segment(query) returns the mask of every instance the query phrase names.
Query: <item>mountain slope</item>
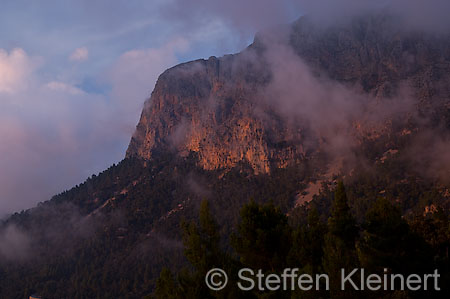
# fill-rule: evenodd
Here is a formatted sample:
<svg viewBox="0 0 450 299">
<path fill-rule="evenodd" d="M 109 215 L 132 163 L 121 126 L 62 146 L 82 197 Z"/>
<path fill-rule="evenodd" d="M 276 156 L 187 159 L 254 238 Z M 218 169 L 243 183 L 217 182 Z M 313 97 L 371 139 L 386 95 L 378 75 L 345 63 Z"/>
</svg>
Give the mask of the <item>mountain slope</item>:
<svg viewBox="0 0 450 299">
<path fill-rule="evenodd" d="M 168 70 L 160 76 L 151 97 L 146 103 L 124 160 L 106 171 L 30 210 L 15 214 L 0 225 L 3 238 L 19 250 L 11 251 L 0 245 L 0 297 L 17 298 L 36 292 L 46 296 L 81 298 L 117 296 L 131 298 L 141 298 L 150 293 L 163 265 L 178 271 L 185 264 L 180 237 L 180 220 L 195 218 L 200 199 L 209 199 L 226 241 L 238 219 L 240 207 L 252 198 L 258 202 L 273 201 L 295 223 L 302 223 L 310 206 L 317 206 L 323 220 L 329 215 L 335 178 L 345 179 L 353 213 L 361 222 L 368 207 L 381 195 L 400 206 L 404 215 L 420 214 L 441 207 L 448 213 L 450 192 L 445 178 L 450 167 L 445 151 L 449 146 L 450 109 L 450 38 L 403 30 L 389 17 L 379 15 L 357 19 L 333 28 L 318 27 L 307 18 L 302 18 L 289 27 L 258 34 L 253 44 L 239 54 L 186 63 Z"/>
</svg>

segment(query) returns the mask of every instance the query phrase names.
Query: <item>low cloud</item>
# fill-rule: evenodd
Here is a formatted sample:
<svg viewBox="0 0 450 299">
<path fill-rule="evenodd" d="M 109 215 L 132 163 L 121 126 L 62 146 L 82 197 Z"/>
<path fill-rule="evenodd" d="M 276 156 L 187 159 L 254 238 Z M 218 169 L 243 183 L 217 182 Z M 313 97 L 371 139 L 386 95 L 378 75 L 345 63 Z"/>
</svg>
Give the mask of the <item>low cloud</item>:
<svg viewBox="0 0 450 299">
<path fill-rule="evenodd" d="M 319 24 L 329 26 L 333 26 L 338 23 L 347 21 L 354 17 L 361 16 L 372 13 L 387 13 L 395 16 L 399 25 L 403 25 L 406 30 L 416 30 L 436 32 L 440 33 L 444 32 L 448 33 L 450 30 L 450 22 L 447 11 L 450 11 L 450 2 L 446 0 L 430 0 L 426 1 L 420 0 L 385 0 L 383 1 L 369 0 L 295 0 L 298 7 L 303 13 L 308 15 Z"/>
<path fill-rule="evenodd" d="M 393 13 L 398 14 L 402 19 L 407 27 L 413 29 L 422 30 L 440 33 L 450 33 L 450 19 L 447 14 L 450 10 L 450 2 L 446 0 L 429 0 L 425 1 L 421 0 L 391 0 L 390 7 Z"/>
<path fill-rule="evenodd" d="M 28 235 L 17 227 L 12 224 L 4 228 L 0 228 L 0 258 L 5 259 L 9 261 L 13 261 L 22 260 L 28 257 L 31 251 L 31 241 Z"/>
<path fill-rule="evenodd" d="M 450 147 L 450 137 L 448 133 L 436 131 L 437 130 L 422 129 L 417 135 L 413 143 L 406 150 L 406 154 L 410 162 L 410 167 L 420 175 L 427 178 L 438 181 L 445 184 L 450 184 L 450 154 L 448 150 Z"/>
<path fill-rule="evenodd" d="M 319 0 L 260 0 L 238 1 L 232 0 L 228 1 L 208 0 L 175 0 L 167 3 L 163 10 L 169 12 L 169 16 L 176 22 L 183 22 L 185 28 L 190 28 L 207 24 L 211 19 L 218 18 L 238 32 L 245 33 L 258 31 L 276 24 L 287 23 L 303 15 L 307 15 L 319 24 L 327 26 L 334 26 L 338 23 L 349 21 L 354 17 L 383 12 L 395 15 L 399 22 L 403 22 L 404 28 L 448 33 L 450 29 L 450 21 L 448 17 L 448 11 L 450 11 L 450 2 L 446 0 L 431 0 L 427 1 L 419 0 Z"/>
<path fill-rule="evenodd" d="M 264 41 L 266 50 L 262 57 L 270 69 L 271 79 L 265 88 L 261 90 L 260 97 L 289 123 L 300 127 L 304 132 L 302 141 L 306 147 L 318 148 L 327 153 L 330 159 L 340 159 L 355 160 L 354 150 L 361 145 L 361 139 L 368 131 L 382 132 L 394 118 L 405 122 L 417 114 L 416 105 L 418 101 L 413 95 L 412 89 L 407 81 L 400 83 L 393 96 L 389 98 L 380 98 L 362 91 L 358 85 L 345 85 L 327 77 L 326 73 L 312 68 L 303 61 L 286 41 L 270 41 Z"/>
<path fill-rule="evenodd" d="M 190 191 L 192 192 L 201 199 L 206 199 L 211 197 L 212 196 L 212 192 L 208 188 L 206 184 L 202 179 L 202 178 L 197 176 L 193 173 L 190 173 L 187 178 L 186 183 Z"/>
<path fill-rule="evenodd" d="M 448 90 L 445 86 L 446 77 L 440 79 L 433 84 L 436 95 L 428 102 L 421 97 L 420 91 L 413 86 L 414 79 L 406 79 L 396 83 L 389 96 L 365 92 L 358 84 L 342 83 L 327 77 L 327 70 L 314 68 L 297 55 L 286 40 L 279 39 L 275 42 L 269 34 L 268 41 L 261 37 L 266 49 L 261 60 L 268 64 L 272 78 L 259 96 L 287 121 L 304 129 L 303 142 L 325 152 L 331 160 L 344 159 L 348 170 L 357 165 L 373 165 L 373 161 L 360 154 L 362 142 L 373 141 L 378 146 L 368 150 L 379 157 L 389 150 L 398 150 L 406 164 L 410 173 L 416 173 L 423 178 L 435 180 L 445 184 L 449 183 L 450 156 L 447 151 L 450 146 L 450 136 L 446 122 L 448 114 Z"/>
</svg>

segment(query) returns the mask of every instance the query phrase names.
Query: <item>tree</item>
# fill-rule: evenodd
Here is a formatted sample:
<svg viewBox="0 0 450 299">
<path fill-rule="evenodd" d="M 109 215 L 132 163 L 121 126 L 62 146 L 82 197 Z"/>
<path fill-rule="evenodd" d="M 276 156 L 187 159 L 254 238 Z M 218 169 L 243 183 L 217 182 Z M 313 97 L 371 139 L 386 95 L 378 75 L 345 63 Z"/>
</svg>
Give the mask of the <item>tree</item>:
<svg viewBox="0 0 450 299">
<path fill-rule="evenodd" d="M 374 273 L 383 274 L 385 268 L 391 273 L 400 273 L 405 275 L 425 273 L 432 269 L 433 262 L 430 253 L 429 249 L 424 240 L 419 236 L 411 231 L 407 223 L 402 217 L 400 211 L 385 198 L 379 198 L 367 212 L 363 226 L 363 232 L 362 237 L 358 245 L 358 253 L 361 265 L 367 272 Z M 373 296 L 381 297 L 382 291 L 375 294 L 372 291 Z M 400 295 L 401 291 L 396 294 Z"/>
<path fill-rule="evenodd" d="M 332 298 L 352 298 L 356 294 L 351 290 L 341 291 L 341 269 L 345 269 L 347 274 L 358 266 L 358 262 L 355 244 L 358 234 L 358 230 L 355 220 L 350 211 L 348 204 L 345 188 L 343 182 L 339 182 L 335 192 L 335 196 L 332 208 L 332 213 L 328 221 L 328 232 L 325 236 L 324 257 L 323 262 L 324 270 L 328 273 L 330 280 L 330 292 Z"/>
<path fill-rule="evenodd" d="M 255 269 L 260 269 L 264 271 L 273 271 L 282 270 L 286 264 L 286 260 L 291 246 L 291 229 L 288 223 L 287 216 L 271 204 L 259 205 L 253 201 L 241 208 L 241 221 L 238 226 L 238 233 L 232 236 L 232 245 L 240 257 L 242 263 L 246 266 Z"/>
<path fill-rule="evenodd" d="M 175 299 L 180 298 L 179 289 L 177 285 L 176 285 L 172 274 L 168 268 L 163 268 L 157 281 L 156 286 L 155 294 L 156 298 L 167 299 Z"/>
<path fill-rule="evenodd" d="M 327 229 L 325 224 L 320 221 L 317 209 L 314 207 L 309 211 L 308 216 L 307 225 L 299 226 L 293 233 L 293 240 L 289 255 L 289 265 L 297 264 L 309 269 L 311 273 L 321 273 L 323 254 L 324 236 Z"/>
<path fill-rule="evenodd" d="M 385 198 L 381 198 L 368 210 L 363 228 L 364 229 L 362 238 L 358 245 L 358 252 L 361 266 L 374 273 L 382 273 L 384 268 L 388 268 L 397 273 L 404 267 L 407 249 L 404 243 L 408 237 L 409 231 L 407 223 L 402 219 L 400 211 L 396 208 Z"/>
<path fill-rule="evenodd" d="M 211 298 L 211 292 L 206 285 L 204 280 L 207 272 L 213 268 L 224 268 L 225 262 L 225 255 L 220 248 L 220 238 L 218 230 L 218 226 L 211 214 L 208 201 L 205 200 L 201 203 L 199 215 L 199 223 L 192 222 L 189 224 L 183 223 L 182 225 L 184 230 L 183 235 L 183 241 L 185 248 L 185 255 L 195 270 L 191 273 L 184 271 L 180 273 L 180 284 L 182 292 L 186 298 Z"/>
<path fill-rule="evenodd" d="M 324 236 L 326 232 L 326 225 L 320 221 L 320 218 L 317 209 L 314 207 L 309 210 L 307 225 L 299 226 L 293 233 L 293 240 L 289 255 L 288 264 L 293 267 L 296 265 L 300 268 L 300 272 L 312 275 L 323 273 L 322 266 L 324 240 Z M 306 291 L 297 290 L 293 293 L 292 298 L 320 298 L 324 296 L 323 287 L 318 291 L 313 290 L 305 292 Z"/>
<path fill-rule="evenodd" d="M 221 262 L 223 254 L 220 249 L 219 241 L 220 241 L 217 224 L 211 214 L 208 201 L 204 200 L 201 204 L 199 215 L 199 224 L 192 222 L 188 224 L 182 224 L 184 232 L 183 233 L 183 242 L 185 246 L 185 255 L 189 261 L 197 270 L 205 273 L 214 266 Z"/>
</svg>

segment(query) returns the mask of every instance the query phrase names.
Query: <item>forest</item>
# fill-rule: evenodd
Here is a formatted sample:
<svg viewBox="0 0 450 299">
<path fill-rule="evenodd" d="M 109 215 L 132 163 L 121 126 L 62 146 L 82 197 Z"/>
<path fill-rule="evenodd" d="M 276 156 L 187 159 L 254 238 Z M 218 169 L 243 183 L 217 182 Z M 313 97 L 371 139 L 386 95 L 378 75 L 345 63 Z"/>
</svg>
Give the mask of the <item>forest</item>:
<svg viewBox="0 0 450 299">
<path fill-rule="evenodd" d="M 309 203 L 295 206 L 298 190 L 306 190 L 305 182 L 314 180 L 317 169 L 323 168 L 323 157 L 319 155 L 298 165 L 274 170 L 269 174 L 253 175 L 250 166 L 243 163 L 228 171 L 200 169 L 195 154 L 182 158 L 172 153 L 161 153 L 151 161 L 128 158 L 70 190 L 64 192 L 32 209 L 16 213 L 0 224 L 0 231 L 13 227 L 29 239 L 25 255 L 11 259 L 0 257 L 0 298 L 22 298 L 36 293 L 46 298 L 109 298 L 113 296 L 132 298 L 181 296 L 181 298 L 233 297 L 346 297 L 335 292 L 332 283 L 329 291 L 298 293 L 272 293 L 244 292 L 231 288 L 218 292 L 208 291 L 204 282 L 205 271 L 214 265 L 234 275 L 242 267 L 261 269 L 269 273 L 277 273 L 287 267 L 297 267 L 306 273 L 330 273 L 330 283 L 334 271 L 340 267 L 363 267 L 374 273 L 382 273 L 385 267 L 394 273 L 431 272 L 437 268 L 442 275 L 440 282 L 444 288 L 448 283 L 448 255 L 449 239 L 448 202 L 440 185 L 420 177 L 420 173 L 407 172 L 401 157 L 393 156 L 369 169 L 355 169 L 352 176 L 344 176 L 345 193 L 339 177 L 323 182 L 321 190 Z M 359 292 L 357 296 L 397 298 L 421 297 L 421 292 L 390 292 L 386 294 Z"/>
<path fill-rule="evenodd" d="M 407 220 L 402 217 L 399 208 L 390 203 L 386 198 L 378 198 L 368 210 L 362 223 L 358 224 L 349 207 L 344 184 L 339 182 L 335 191 L 330 215 L 326 222 L 322 221 L 317 209 L 313 206 L 309 211 L 306 224 L 300 225 L 291 225 L 288 217 L 272 203 L 261 204 L 251 201 L 241 209 L 239 223 L 230 239 L 229 250 L 224 250 L 220 244 L 220 235 L 217 223 L 210 211 L 209 204 L 206 200 L 202 202 L 197 221 L 183 223 L 183 235 L 184 253 L 190 265 L 174 276 L 168 268 L 162 269 L 155 291 L 156 298 L 425 298 L 448 298 L 449 284 L 448 260 L 449 218 L 440 210 L 430 215 L 418 216 Z M 243 268 L 256 269 L 265 274 L 274 273 L 280 274 L 287 268 L 299 268 L 301 273 L 308 274 L 312 276 L 326 273 L 330 279 L 329 285 L 310 290 L 278 291 L 244 290 L 238 287 L 238 271 Z M 390 273 L 403 274 L 441 273 L 436 291 L 431 291 L 433 282 L 417 291 L 402 290 L 394 287 L 377 291 L 367 290 L 341 289 L 339 274 L 342 268 L 348 272 L 359 268 L 368 273 L 382 275 Z M 217 291 L 209 289 L 205 281 L 205 276 L 209 270 L 215 268 L 224 269 L 230 280 L 224 289 Z"/>
</svg>

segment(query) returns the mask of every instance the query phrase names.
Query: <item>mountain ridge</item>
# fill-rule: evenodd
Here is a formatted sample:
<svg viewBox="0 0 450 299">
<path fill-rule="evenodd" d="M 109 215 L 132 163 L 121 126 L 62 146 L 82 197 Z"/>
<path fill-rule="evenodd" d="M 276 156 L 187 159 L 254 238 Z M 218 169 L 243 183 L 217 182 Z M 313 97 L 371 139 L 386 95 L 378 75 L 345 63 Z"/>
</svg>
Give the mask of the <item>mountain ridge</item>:
<svg viewBox="0 0 450 299">
<path fill-rule="evenodd" d="M 377 17 L 329 29 L 313 27 L 309 20 L 301 19 L 294 24 L 291 31 L 257 35 L 254 43 L 241 53 L 185 63 L 168 70 L 160 76 L 151 97 L 146 103 L 124 160 L 81 184 L 32 209 L 15 214 L 0 224 L 0 237 L 16 232 L 13 247 L 26 250 L 6 251 L 0 245 L 0 297 L 11 298 L 27 296 L 31 291 L 48 296 L 82 298 L 98 296 L 140 298 L 152 293 L 162 267 L 169 267 L 175 272 L 187 265 L 181 240 L 181 219 L 196 219 L 201 199 L 209 200 L 225 244 L 239 220 L 239 209 L 251 200 L 260 203 L 272 202 L 295 224 L 305 224 L 310 208 L 315 207 L 322 222 L 329 218 L 337 178 L 345 181 L 350 207 L 358 223 L 363 223 L 367 209 L 380 197 L 386 198 L 397 206 L 406 219 L 429 214 L 440 209 L 449 214 L 449 183 L 442 179 L 448 172 L 445 151 L 448 147 L 450 124 L 450 90 L 447 86 L 450 58 L 449 41 L 415 33 L 389 32 L 388 37 L 398 35 L 401 40 L 380 38 L 385 34 L 377 29 Z M 417 56 L 408 65 L 406 52 Z M 408 82 L 405 94 L 397 88 Z M 398 57 L 405 57 L 405 61 L 396 64 Z"/>
</svg>

